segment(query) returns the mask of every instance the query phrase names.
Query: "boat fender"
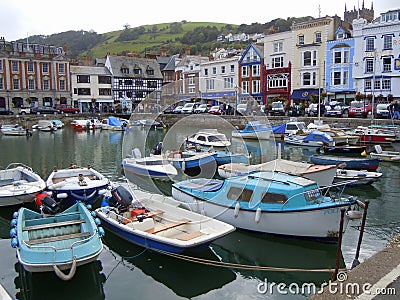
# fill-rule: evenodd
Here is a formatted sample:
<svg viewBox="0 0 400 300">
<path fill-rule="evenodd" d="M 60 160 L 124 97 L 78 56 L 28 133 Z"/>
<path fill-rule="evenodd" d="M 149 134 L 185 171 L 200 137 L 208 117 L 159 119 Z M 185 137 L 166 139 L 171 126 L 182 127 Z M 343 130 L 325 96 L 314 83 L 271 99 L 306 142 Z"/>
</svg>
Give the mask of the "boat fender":
<svg viewBox="0 0 400 300">
<path fill-rule="evenodd" d="M 186 162 L 184 159 L 182 162 L 182 171 L 185 171 L 186 166 Z"/>
<path fill-rule="evenodd" d="M 100 237 L 103 237 L 105 234 L 105 232 L 103 228 L 99 226 L 97 229 L 97 231 Z"/>
<path fill-rule="evenodd" d="M 206 214 L 204 207 L 201 211 L 201 215 L 205 216 Z"/>
<path fill-rule="evenodd" d="M 16 228 L 11 228 L 10 233 L 9 231 L 9 235 L 12 239 L 13 238 L 17 236 L 17 232 Z"/>
<path fill-rule="evenodd" d="M 56 264 L 53 264 L 53 269 L 56 275 L 61 279 L 65 281 L 68 281 L 72 279 L 75 274 L 76 270 L 76 256 L 74 256 L 71 268 L 69 273 L 68 274 L 64 274 L 58 267 Z"/>
<path fill-rule="evenodd" d="M 90 212 L 92 209 L 92 205 L 91 204 L 87 204 L 86 207 Z"/>
<path fill-rule="evenodd" d="M 258 223 L 260 222 L 261 216 L 261 209 L 262 208 L 258 207 L 255 214 L 255 222 Z"/>
<path fill-rule="evenodd" d="M 362 216 L 362 212 L 360 211 L 350 210 L 346 212 L 346 216 L 351 220 L 360 219 Z"/>
<path fill-rule="evenodd" d="M 68 196 L 68 194 L 66 193 L 58 193 L 57 196 L 58 199 L 66 199 Z"/>
<path fill-rule="evenodd" d="M 92 211 L 91 214 L 91 215 L 94 219 L 97 215 L 95 211 Z"/>
<path fill-rule="evenodd" d="M 18 239 L 15 237 L 11 239 L 11 245 L 13 248 L 17 248 L 19 245 Z"/>
<path fill-rule="evenodd" d="M 18 211 L 17 211 L 13 213 L 12 217 L 13 219 L 17 219 L 18 217 Z"/>
<path fill-rule="evenodd" d="M 234 209 L 234 216 L 235 218 L 238 217 L 239 212 L 240 208 L 240 204 L 241 203 L 237 202 Z"/>
<path fill-rule="evenodd" d="M 94 218 L 94 221 L 97 226 L 98 226 L 102 223 L 101 222 L 99 218 Z"/>
<path fill-rule="evenodd" d="M 16 227 L 18 223 L 17 219 L 12 219 L 10 223 L 11 227 Z"/>
</svg>

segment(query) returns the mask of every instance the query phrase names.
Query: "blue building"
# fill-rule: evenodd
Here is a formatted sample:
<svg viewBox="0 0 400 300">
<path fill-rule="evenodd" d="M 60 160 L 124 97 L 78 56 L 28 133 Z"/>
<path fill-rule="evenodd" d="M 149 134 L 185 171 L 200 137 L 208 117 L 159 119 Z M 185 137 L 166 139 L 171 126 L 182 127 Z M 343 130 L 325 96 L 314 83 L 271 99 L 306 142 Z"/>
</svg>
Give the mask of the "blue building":
<svg viewBox="0 0 400 300">
<path fill-rule="evenodd" d="M 351 36 L 349 31 L 339 26 L 335 33 L 335 40 L 327 42 L 326 52 L 326 68 L 325 72 L 326 76 L 326 87 L 327 97 L 324 101 L 329 102 L 333 100 L 349 103 L 354 100 L 356 92 L 354 84 L 353 75 L 354 54 L 355 44 L 354 40 Z"/>
</svg>

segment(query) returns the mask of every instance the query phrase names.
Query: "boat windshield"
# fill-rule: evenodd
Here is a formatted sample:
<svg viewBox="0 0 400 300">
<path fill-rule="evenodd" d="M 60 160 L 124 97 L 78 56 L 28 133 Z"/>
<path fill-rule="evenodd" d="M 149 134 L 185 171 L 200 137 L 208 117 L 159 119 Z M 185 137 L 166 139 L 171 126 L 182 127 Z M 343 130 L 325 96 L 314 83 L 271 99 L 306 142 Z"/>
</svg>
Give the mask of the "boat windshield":
<svg viewBox="0 0 400 300">
<path fill-rule="evenodd" d="M 218 135 L 210 136 L 209 135 L 208 140 L 211 142 L 226 141 L 227 140 L 226 136 L 221 134 L 222 135 Z"/>
</svg>

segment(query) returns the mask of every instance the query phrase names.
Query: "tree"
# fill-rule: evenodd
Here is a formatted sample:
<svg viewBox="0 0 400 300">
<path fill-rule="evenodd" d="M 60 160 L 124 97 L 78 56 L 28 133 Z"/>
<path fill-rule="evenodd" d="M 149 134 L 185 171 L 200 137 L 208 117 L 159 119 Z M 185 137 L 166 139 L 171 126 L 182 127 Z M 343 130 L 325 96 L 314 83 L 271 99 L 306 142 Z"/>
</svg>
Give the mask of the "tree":
<svg viewBox="0 0 400 300">
<path fill-rule="evenodd" d="M 123 26 L 125 30 L 128 29 L 129 29 L 132 27 L 127 23 Z"/>
</svg>

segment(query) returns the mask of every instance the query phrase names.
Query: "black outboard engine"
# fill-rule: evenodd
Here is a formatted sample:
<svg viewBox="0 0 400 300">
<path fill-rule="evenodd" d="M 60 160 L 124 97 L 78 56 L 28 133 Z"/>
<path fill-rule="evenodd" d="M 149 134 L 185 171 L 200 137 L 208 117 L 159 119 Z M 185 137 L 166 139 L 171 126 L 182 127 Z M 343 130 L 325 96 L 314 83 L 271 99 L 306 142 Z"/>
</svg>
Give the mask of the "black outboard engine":
<svg viewBox="0 0 400 300">
<path fill-rule="evenodd" d="M 151 154 L 156 155 L 161 155 L 163 148 L 163 142 L 158 142 L 155 147 L 151 150 Z"/>
<path fill-rule="evenodd" d="M 119 211 L 126 211 L 131 203 L 132 203 L 133 198 L 131 194 L 127 189 L 122 186 L 118 186 L 118 187 L 112 189 L 111 192 L 111 196 L 108 200 L 108 202 L 110 206 L 118 208 Z"/>
<path fill-rule="evenodd" d="M 49 196 L 45 196 L 45 197 L 41 199 L 41 204 L 42 202 L 41 209 L 44 214 L 53 215 L 54 215 L 60 212 L 61 211 L 60 204 L 55 200 Z"/>
</svg>

